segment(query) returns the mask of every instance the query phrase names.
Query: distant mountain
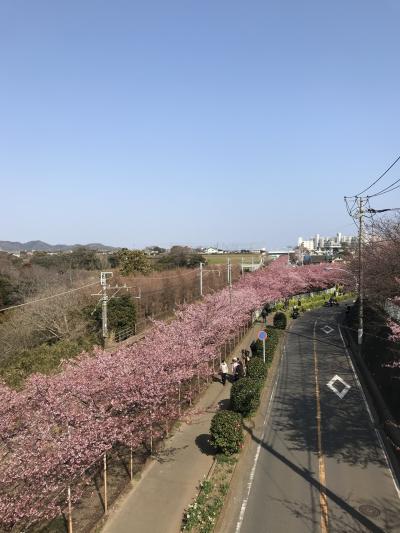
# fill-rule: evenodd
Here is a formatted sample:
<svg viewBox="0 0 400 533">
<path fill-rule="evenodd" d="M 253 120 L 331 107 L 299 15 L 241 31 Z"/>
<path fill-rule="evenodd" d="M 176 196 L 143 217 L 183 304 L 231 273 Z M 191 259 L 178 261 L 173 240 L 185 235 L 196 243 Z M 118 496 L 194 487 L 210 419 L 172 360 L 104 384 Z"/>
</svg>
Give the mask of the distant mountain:
<svg viewBox="0 0 400 533">
<path fill-rule="evenodd" d="M 101 244 L 102 243 L 91 243 L 82 245 L 80 244 L 69 245 L 61 244 L 51 245 L 39 240 L 31 241 L 24 243 L 8 241 L 0 241 L 0 251 L 12 252 L 27 251 L 41 251 L 46 252 L 69 251 L 82 247 L 94 250 L 103 251 L 110 251 L 118 249 L 118 248 Z"/>
</svg>

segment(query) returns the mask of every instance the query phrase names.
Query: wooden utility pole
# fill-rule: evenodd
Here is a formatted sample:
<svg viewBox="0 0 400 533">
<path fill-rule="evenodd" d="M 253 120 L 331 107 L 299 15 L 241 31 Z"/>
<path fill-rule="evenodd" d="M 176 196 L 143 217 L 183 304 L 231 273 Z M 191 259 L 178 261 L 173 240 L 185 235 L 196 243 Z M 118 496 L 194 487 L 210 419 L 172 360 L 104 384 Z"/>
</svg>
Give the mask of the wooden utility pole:
<svg viewBox="0 0 400 533">
<path fill-rule="evenodd" d="M 358 249 L 358 294 L 359 298 L 358 329 L 358 344 L 362 346 L 363 338 L 363 331 L 364 309 L 363 272 L 363 260 L 362 255 L 363 249 L 364 227 L 363 229 L 364 219 L 364 215 L 363 202 L 364 200 L 361 196 L 358 200 L 358 216 L 359 220 Z"/>
</svg>

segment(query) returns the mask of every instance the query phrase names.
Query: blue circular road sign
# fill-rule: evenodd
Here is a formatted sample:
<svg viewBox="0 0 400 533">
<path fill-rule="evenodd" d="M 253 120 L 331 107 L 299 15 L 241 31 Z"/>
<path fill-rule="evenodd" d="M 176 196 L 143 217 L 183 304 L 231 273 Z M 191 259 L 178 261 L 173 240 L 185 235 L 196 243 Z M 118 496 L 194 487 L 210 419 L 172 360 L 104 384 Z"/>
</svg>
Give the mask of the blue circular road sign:
<svg viewBox="0 0 400 533">
<path fill-rule="evenodd" d="M 266 340 L 267 336 L 268 337 L 267 333 L 263 330 L 259 331 L 258 335 L 258 339 L 262 341 Z"/>
</svg>

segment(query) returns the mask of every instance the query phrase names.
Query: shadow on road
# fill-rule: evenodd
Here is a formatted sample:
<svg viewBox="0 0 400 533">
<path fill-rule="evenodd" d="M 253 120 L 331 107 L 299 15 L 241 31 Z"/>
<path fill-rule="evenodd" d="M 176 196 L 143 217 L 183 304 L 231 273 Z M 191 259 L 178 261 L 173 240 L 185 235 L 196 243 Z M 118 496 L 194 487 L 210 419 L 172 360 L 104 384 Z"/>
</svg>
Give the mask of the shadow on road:
<svg viewBox="0 0 400 533">
<path fill-rule="evenodd" d="M 262 441 L 256 436 L 254 434 L 252 429 L 244 424 L 244 429 L 250 434 L 252 439 L 258 444 L 260 444 L 263 448 L 293 471 L 304 479 L 320 492 L 324 493 L 329 500 L 333 502 L 344 511 L 351 516 L 361 525 L 366 529 L 360 531 L 369 531 L 375 533 L 384 533 L 390 531 L 394 531 L 392 523 L 390 527 L 393 529 L 381 529 L 365 516 L 336 494 L 327 488 L 322 486 L 312 475 L 307 469 L 301 468 L 284 456 L 275 450 L 268 444 Z M 300 510 L 294 508 L 290 510 L 293 512 L 299 517 L 304 515 L 304 510 L 300 512 Z M 357 529 L 349 530 L 349 524 L 344 524 L 345 529 L 342 531 L 351 532 L 351 531 L 358 532 L 361 530 Z"/>
<path fill-rule="evenodd" d="M 322 342 L 318 335 L 316 341 L 319 362 L 323 444 L 323 454 L 328 457 L 333 457 L 338 461 L 365 468 L 372 463 L 385 468 L 386 464 L 375 440 L 374 431 L 366 411 L 363 400 L 351 373 L 347 379 L 351 380 L 351 388 L 343 401 L 327 388 L 326 383 L 337 373 L 350 373 L 344 348 L 332 342 Z M 308 322 L 296 323 L 296 330 L 292 332 L 287 348 L 290 353 L 290 386 L 279 389 L 275 398 L 276 404 L 279 408 L 279 416 L 274 416 L 271 423 L 273 431 L 277 432 L 292 450 L 302 450 L 307 449 L 311 452 L 318 453 L 318 443 L 316 437 L 316 404 L 314 374 L 312 325 Z"/>
</svg>

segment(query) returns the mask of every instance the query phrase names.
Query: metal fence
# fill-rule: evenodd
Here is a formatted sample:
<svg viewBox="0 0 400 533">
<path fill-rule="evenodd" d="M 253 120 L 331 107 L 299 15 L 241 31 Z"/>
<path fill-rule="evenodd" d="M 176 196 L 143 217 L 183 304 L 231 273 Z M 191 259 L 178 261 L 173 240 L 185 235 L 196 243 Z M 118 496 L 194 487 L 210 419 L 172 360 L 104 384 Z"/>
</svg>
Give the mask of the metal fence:
<svg viewBox="0 0 400 533">
<path fill-rule="evenodd" d="M 157 426 L 157 434 L 162 433 L 162 437 L 151 438 L 141 446 L 135 449 L 119 444 L 115 445 L 112 449 L 98 457 L 86 471 L 75 479 L 67 481 L 64 489 L 55 496 L 55 501 L 62 511 L 59 516 L 47 522 L 43 522 L 39 524 L 25 523 L 21 529 L 16 526 L 13 530 L 34 533 L 72 533 L 76 531 L 83 533 L 90 532 L 108 511 L 111 506 L 134 478 L 139 474 L 145 463 L 150 457 L 162 454 L 163 440 L 168 437 L 174 423 L 183 418 L 197 396 L 201 394 L 209 385 L 213 377 L 219 370 L 219 366 L 223 358 L 227 359 L 251 328 L 253 324 L 250 320 L 220 346 L 217 357 L 209 363 L 211 372 L 207 375 L 202 375 L 198 369 L 191 379 L 178 384 L 176 398 L 168 400 L 178 405 L 176 420 L 166 420 L 161 429 Z M 45 501 L 38 501 L 37 505 L 43 504 Z M 129 333 L 124 329 L 122 336 Z"/>
<path fill-rule="evenodd" d="M 116 331 L 115 336 L 115 341 L 118 343 L 131 337 L 135 335 L 136 335 L 136 323 L 135 323 L 131 326 L 127 326 L 121 329 Z"/>
<path fill-rule="evenodd" d="M 384 308 L 385 312 L 393 319 L 399 322 L 400 322 L 400 306 L 395 304 L 392 301 L 388 300 L 385 303 Z"/>
</svg>

